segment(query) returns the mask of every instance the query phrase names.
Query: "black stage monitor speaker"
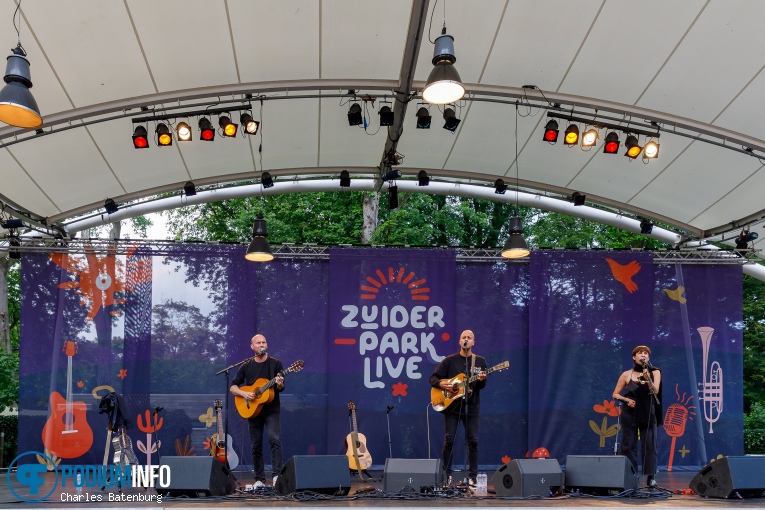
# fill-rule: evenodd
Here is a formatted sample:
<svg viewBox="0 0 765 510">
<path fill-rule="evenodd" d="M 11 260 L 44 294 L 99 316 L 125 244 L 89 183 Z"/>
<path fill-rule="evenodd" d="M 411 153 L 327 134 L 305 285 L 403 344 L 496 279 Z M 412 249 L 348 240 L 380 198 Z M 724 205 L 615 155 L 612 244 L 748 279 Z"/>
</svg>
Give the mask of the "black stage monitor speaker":
<svg viewBox="0 0 765 510">
<path fill-rule="evenodd" d="M 191 497 L 223 496 L 231 494 L 235 487 L 235 482 L 229 471 L 219 459 L 208 456 L 162 456 L 161 464 L 170 467 L 170 485 L 167 489 L 157 488 L 159 494 L 167 494 L 172 497 L 184 496 Z"/>
<path fill-rule="evenodd" d="M 344 455 L 311 455 L 307 456 L 292 456 L 283 467 L 276 482 L 275 489 L 279 495 L 287 495 L 297 491 L 309 491 L 333 495 L 347 495 L 350 489 L 350 474 L 348 458 Z"/>
<path fill-rule="evenodd" d="M 636 490 L 638 485 L 638 476 L 629 459 L 624 456 L 568 455 L 566 459 L 565 484 L 567 490 L 573 489 L 586 494 L 599 495 L 614 495 L 629 489 Z"/>
<path fill-rule="evenodd" d="M 689 487 L 700 496 L 716 498 L 739 498 L 765 498 L 765 456 L 732 456 L 718 459 L 703 467 L 690 482 Z"/>
<path fill-rule="evenodd" d="M 444 483 L 444 474 L 441 459 L 398 459 L 388 458 L 385 463 L 384 474 L 384 492 L 413 492 L 424 493 L 433 492 L 433 487 Z"/>
<path fill-rule="evenodd" d="M 564 480 L 563 473 L 557 459 L 516 459 L 509 462 L 498 469 L 491 478 L 491 482 L 498 496 L 522 497 L 535 496 L 549 497 L 550 495 L 558 492 Z"/>
</svg>

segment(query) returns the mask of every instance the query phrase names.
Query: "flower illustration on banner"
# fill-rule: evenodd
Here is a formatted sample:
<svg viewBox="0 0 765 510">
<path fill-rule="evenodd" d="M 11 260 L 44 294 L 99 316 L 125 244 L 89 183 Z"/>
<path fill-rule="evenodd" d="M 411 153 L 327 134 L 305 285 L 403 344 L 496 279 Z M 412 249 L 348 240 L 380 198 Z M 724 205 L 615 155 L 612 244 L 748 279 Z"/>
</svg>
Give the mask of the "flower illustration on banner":
<svg viewBox="0 0 765 510">
<path fill-rule="evenodd" d="M 392 396 L 403 396 L 403 397 L 407 396 L 407 394 L 408 384 L 407 384 L 400 382 L 395 383 L 397 384 L 392 385 Z"/>
<path fill-rule="evenodd" d="M 75 276 L 75 280 L 64 282 L 58 285 L 59 288 L 72 290 L 81 297 L 79 305 L 88 307 L 87 321 L 92 321 L 101 309 L 127 302 L 124 298 L 117 297 L 127 290 L 136 290 L 134 286 L 151 281 L 151 272 L 142 270 L 141 267 L 152 263 L 149 258 L 140 258 L 137 263 L 139 267 L 136 274 L 143 275 L 130 285 L 125 285 L 126 278 L 124 264 L 118 260 L 116 254 L 111 253 L 100 258 L 94 251 L 88 251 L 84 257 L 77 257 L 64 253 L 50 253 L 50 260 L 54 263 Z M 131 256 L 136 251 L 136 247 L 130 247 L 127 251 L 127 256 Z M 120 315 L 120 311 L 112 310 L 111 315 Z"/>
<path fill-rule="evenodd" d="M 84 382 L 81 380 L 77 382 L 78 389 L 79 388 L 83 388 L 84 386 Z"/>
<path fill-rule="evenodd" d="M 199 421 L 206 424 L 206 428 L 210 428 L 216 421 L 216 417 L 213 413 L 213 408 L 208 406 L 206 413 L 199 416 Z"/>
<path fill-rule="evenodd" d="M 599 436 L 600 440 L 599 448 L 605 447 L 605 442 L 606 438 L 615 436 L 620 428 L 619 424 L 614 424 L 608 427 L 608 416 L 617 417 L 620 413 L 620 409 L 615 406 L 615 402 L 604 400 L 602 405 L 596 404 L 592 407 L 596 412 L 608 415 L 603 417 L 601 424 L 599 425 L 593 420 L 589 421 L 590 428 Z"/>
<path fill-rule="evenodd" d="M 508 455 L 504 455 L 501 459 L 502 463 L 505 464 L 506 464 L 512 460 L 510 456 Z"/>
<path fill-rule="evenodd" d="M 203 446 L 205 450 L 209 450 L 212 448 L 211 443 L 211 438 L 206 438 L 203 442 Z"/>
<path fill-rule="evenodd" d="M 615 402 L 611 401 L 604 400 L 603 405 L 597 404 L 594 405 L 593 408 L 596 412 L 614 417 L 618 416 L 620 413 L 620 408 L 616 407 Z"/>
<path fill-rule="evenodd" d="M 122 379 L 123 381 L 127 376 L 127 369 L 123 369 L 125 368 L 119 370 L 118 377 Z"/>
<path fill-rule="evenodd" d="M 542 447 L 540 447 L 535 450 L 532 455 L 533 458 L 549 458 L 550 456 L 549 452 L 546 448 Z"/>
</svg>

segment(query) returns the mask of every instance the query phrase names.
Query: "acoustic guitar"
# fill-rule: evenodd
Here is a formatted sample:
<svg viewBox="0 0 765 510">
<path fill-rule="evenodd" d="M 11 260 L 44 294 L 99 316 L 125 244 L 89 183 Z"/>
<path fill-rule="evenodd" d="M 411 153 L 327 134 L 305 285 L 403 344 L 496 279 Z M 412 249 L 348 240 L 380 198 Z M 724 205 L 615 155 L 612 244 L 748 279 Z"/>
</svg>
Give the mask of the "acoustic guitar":
<svg viewBox="0 0 765 510">
<path fill-rule="evenodd" d="M 72 360 L 78 349 L 77 342 L 66 340 L 62 350 L 68 358 L 66 398 L 56 391 L 52 392 L 50 396 L 50 416 L 45 425 L 42 432 L 42 442 L 48 450 L 60 458 L 70 459 L 80 457 L 89 450 L 93 442 L 93 432 L 86 419 L 87 407 L 83 401 L 73 402 L 72 397 Z"/>
<path fill-rule="evenodd" d="M 440 388 L 433 387 L 431 390 L 431 403 L 433 408 L 437 411 L 442 412 L 448 409 L 455 401 L 464 396 L 467 387 L 468 399 L 472 393 L 471 383 L 478 379 L 478 374 L 471 376 L 465 383 L 466 377 L 464 373 L 461 373 L 450 379 L 441 379 L 440 381 L 447 381 L 452 383 L 452 391 L 448 391 Z M 509 368 L 509 361 L 505 361 L 486 370 L 487 375 L 493 372 L 503 370 Z"/>
<path fill-rule="evenodd" d="M 233 469 L 237 467 L 239 462 L 239 458 L 233 448 L 233 440 L 230 434 L 224 435 L 223 429 L 221 411 L 223 406 L 221 399 L 215 399 L 214 405 L 217 416 L 217 433 L 212 436 L 210 440 L 210 455 L 215 457 L 225 464 L 228 460 L 229 468 Z M 226 440 L 224 445 L 224 436 Z"/>
<path fill-rule="evenodd" d="M 356 408 L 353 401 L 349 401 L 348 405 L 352 418 L 352 432 L 346 436 L 347 455 L 349 460 L 349 468 L 360 472 L 369 468 L 372 464 L 372 458 L 366 446 L 366 437 L 362 434 L 358 432 L 356 417 Z"/>
<path fill-rule="evenodd" d="M 240 386 L 241 391 L 252 392 L 255 394 L 255 399 L 251 401 L 235 394 L 235 404 L 238 412 L 244 418 L 249 418 L 257 416 L 261 411 L 263 406 L 273 401 L 275 393 L 274 388 L 276 377 L 270 380 L 262 379 L 257 379 L 252 385 L 246 386 Z M 287 374 L 302 370 L 304 364 L 304 360 L 299 360 L 290 365 L 286 370 L 283 370 L 278 374 L 285 378 Z"/>
</svg>

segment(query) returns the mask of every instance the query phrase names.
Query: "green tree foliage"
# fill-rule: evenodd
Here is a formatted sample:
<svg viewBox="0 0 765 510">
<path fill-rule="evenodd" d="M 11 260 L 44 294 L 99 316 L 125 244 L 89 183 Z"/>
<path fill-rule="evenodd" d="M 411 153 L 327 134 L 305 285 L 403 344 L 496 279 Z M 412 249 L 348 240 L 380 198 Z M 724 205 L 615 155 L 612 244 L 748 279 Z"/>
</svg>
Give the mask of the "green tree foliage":
<svg viewBox="0 0 765 510">
<path fill-rule="evenodd" d="M 750 411 L 755 403 L 765 404 L 765 282 L 753 278 L 748 276 L 744 276 L 743 287 L 743 323 L 744 329 L 743 333 L 744 339 L 744 406 L 746 412 Z"/>
<path fill-rule="evenodd" d="M 8 295 L 8 310 L 7 319 L 10 331 L 11 352 L 7 353 L 4 349 L 0 349 L 0 410 L 10 406 L 18 402 L 18 383 L 19 349 L 20 307 L 20 264 L 16 261 L 12 261 L 7 273 Z"/>
<path fill-rule="evenodd" d="M 765 454 L 765 405 L 761 402 L 754 402 L 749 413 L 744 415 L 744 445 L 745 453 L 750 454 Z"/>
</svg>

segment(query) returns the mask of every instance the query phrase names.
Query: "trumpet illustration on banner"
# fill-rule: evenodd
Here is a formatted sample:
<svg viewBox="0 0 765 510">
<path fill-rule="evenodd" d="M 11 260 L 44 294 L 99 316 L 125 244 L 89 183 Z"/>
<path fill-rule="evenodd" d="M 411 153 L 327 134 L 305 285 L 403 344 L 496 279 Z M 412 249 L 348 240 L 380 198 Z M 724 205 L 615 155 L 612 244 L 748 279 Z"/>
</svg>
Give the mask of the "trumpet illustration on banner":
<svg viewBox="0 0 765 510">
<path fill-rule="evenodd" d="M 709 349 L 714 329 L 710 327 L 700 327 L 696 329 L 700 335 L 703 348 L 703 385 L 701 395 L 698 399 L 703 402 L 704 416 L 710 425 L 709 433 L 713 433 L 713 423 L 718 421 L 723 410 L 723 371 L 718 361 L 713 361 L 709 367 Z"/>
</svg>

